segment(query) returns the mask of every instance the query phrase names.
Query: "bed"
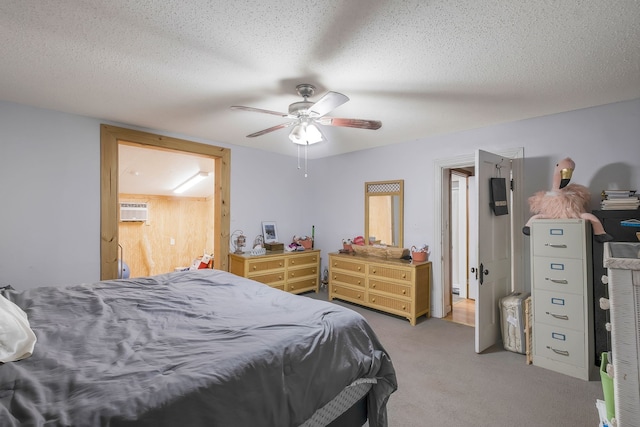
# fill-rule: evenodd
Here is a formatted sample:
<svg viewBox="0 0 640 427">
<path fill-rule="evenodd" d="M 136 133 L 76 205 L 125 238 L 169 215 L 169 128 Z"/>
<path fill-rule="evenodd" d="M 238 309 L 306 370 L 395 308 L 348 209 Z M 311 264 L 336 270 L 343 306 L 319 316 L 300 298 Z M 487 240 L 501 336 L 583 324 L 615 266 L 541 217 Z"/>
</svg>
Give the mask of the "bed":
<svg viewBox="0 0 640 427">
<path fill-rule="evenodd" d="M 0 365 L 0 425 L 121 426 L 165 426 L 206 427 L 362 425 L 366 416 L 370 427 L 387 426 L 386 403 L 397 387 L 395 372 L 389 356 L 364 318 L 354 311 L 328 302 L 286 293 L 223 271 L 205 269 L 134 279 L 104 281 L 93 284 L 59 287 L 44 287 L 25 291 L 5 290 L 2 295 L 24 310 L 37 339 L 32 356 Z"/>
</svg>

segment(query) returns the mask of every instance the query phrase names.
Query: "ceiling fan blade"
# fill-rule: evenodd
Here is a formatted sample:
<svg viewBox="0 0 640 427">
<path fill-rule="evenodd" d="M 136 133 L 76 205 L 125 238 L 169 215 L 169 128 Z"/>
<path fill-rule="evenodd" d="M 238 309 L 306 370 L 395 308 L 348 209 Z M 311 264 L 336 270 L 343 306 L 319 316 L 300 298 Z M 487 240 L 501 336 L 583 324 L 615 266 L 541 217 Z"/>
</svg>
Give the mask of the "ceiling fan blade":
<svg viewBox="0 0 640 427">
<path fill-rule="evenodd" d="M 358 119 L 338 118 L 327 117 L 323 117 L 316 120 L 323 125 L 344 127 L 348 127 L 364 129 L 368 129 L 375 130 L 380 128 L 382 124 L 381 121 L 373 120 Z"/>
<path fill-rule="evenodd" d="M 336 92 L 329 91 L 321 98 L 309 108 L 310 113 L 317 117 L 321 117 L 328 113 L 339 106 L 350 100 L 346 95 Z"/>
<path fill-rule="evenodd" d="M 264 113 L 278 116 L 282 117 L 286 117 L 290 116 L 286 113 L 283 113 L 270 110 L 267 110 L 258 108 L 243 106 L 231 106 L 230 109 L 235 110 L 240 110 L 253 112 Z"/>
<path fill-rule="evenodd" d="M 286 128 L 293 125 L 297 123 L 297 121 L 293 121 L 291 122 L 285 123 L 268 128 L 248 135 L 246 136 L 249 138 L 260 136 L 280 129 Z"/>
</svg>

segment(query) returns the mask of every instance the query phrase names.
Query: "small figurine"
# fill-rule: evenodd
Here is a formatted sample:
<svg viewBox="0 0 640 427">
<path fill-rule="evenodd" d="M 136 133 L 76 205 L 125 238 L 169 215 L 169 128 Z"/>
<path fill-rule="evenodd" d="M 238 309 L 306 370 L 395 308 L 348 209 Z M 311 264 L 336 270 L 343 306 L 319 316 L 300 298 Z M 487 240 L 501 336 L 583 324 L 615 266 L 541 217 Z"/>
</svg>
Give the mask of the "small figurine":
<svg viewBox="0 0 640 427">
<path fill-rule="evenodd" d="M 596 216 L 587 212 L 590 201 L 590 193 L 587 187 L 577 184 L 569 183 L 576 165 L 573 160 L 567 157 L 557 164 L 554 171 L 551 191 L 539 191 L 528 199 L 530 210 L 534 214 L 523 227 L 523 234 L 530 235 L 530 221 L 537 219 L 567 219 L 571 218 L 587 220 L 591 223 L 595 240 L 601 243 L 613 240 L 612 236 L 606 233 L 602 224 Z"/>
</svg>

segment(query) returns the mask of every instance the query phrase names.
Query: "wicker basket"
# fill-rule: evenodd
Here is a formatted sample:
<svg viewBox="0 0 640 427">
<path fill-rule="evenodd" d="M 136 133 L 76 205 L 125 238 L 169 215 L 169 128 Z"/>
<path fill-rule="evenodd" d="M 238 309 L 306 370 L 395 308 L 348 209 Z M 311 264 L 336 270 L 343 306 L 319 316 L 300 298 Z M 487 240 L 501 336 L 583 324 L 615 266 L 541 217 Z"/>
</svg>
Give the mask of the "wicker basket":
<svg viewBox="0 0 640 427">
<path fill-rule="evenodd" d="M 352 249 L 357 255 L 376 256 L 374 257 L 389 258 L 398 259 L 409 254 L 408 249 L 393 247 L 379 247 L 367 245 L 367 246 L 356 245 L 352 245 Z"/>
</svg>

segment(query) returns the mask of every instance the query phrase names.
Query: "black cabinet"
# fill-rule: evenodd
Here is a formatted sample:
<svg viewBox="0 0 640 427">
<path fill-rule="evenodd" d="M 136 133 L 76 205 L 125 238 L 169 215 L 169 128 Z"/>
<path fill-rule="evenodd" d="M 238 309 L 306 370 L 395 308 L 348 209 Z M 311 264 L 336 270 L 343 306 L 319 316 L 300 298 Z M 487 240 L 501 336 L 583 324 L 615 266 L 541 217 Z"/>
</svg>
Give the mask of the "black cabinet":
<svg viewBox="0 0 640 427">
<path fill-rule="evenodd" d="M 608 297 L 608 290 L 607 286 L 603 284 L 601 278 L 607 275 L 607 270 L 603 265 L 603 244 L 599 243 L 594 240 L 592 246 L 592 251 L 593 257 L 592 261 L 593 269 L 594 324 L 596 363 L 599 367 L 602 352 L 610 350 L 609 336 L 605 326 L 608 320 L 608 313 L 600 308 L 600 297 Z M 625 242 L 637 242 L 636 232 L 640 231 L 640 228 L 636 227 L 621 226 L 620 221 L 628 219 L 640 219 L 640 209 L 636 210 L 594 210 L 593 214 L 599 218 L 604 227 L 605 231 L 613 237 L 614 241 Z"/>
</svg>

